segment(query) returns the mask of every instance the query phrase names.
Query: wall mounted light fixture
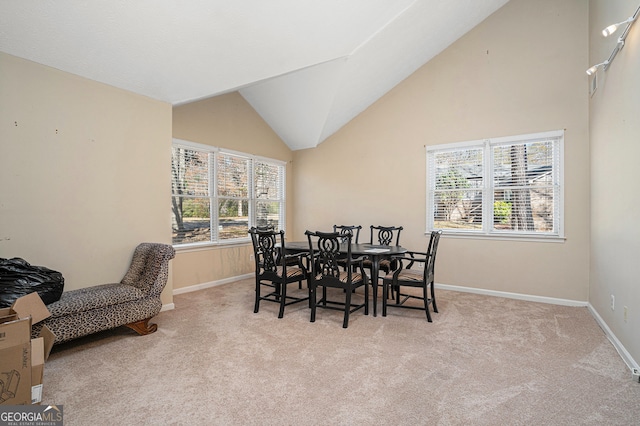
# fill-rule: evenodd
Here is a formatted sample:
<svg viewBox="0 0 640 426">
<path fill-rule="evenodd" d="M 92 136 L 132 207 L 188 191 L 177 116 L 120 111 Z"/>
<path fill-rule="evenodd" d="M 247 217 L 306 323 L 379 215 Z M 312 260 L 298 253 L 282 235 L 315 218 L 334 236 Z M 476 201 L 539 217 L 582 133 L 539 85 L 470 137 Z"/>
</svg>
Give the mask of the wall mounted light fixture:
<svg viewBox="0 0 640 426">
<path fill-rule="evenodd" d="M 586 72 L 588 75 L 592 75 L 597 72 L 597 70 L 600 66 L 604 66 L 608 65 L 608 61 L 606 61 L 599 64 L 597 64 L 588 69 Z"/>
<path fill-rule="evenodd" d="M 626 20 L 606 27 L 602 32 L 603 36 L 606 37 L 614 33 L 622 25 L 627 24 L 621 36 L 619 37 L 615 47 L 607 60 L 599 64 L 598 64 L 591 67 L 585 72 L 590 76 L 597 72 L 598 68 L 602 66 L 604 71 L 606 71 L 619 51 L 623 48 L 628 34 L 632 26 L 637 19 L 640 12 L 640 5 L 633 15 Z"/>
<path fill-rule="evenodd" d="M 631 17 L 626 20 L 615 24 L 610 25 L 604 29 L 602 31 L 603 36 L 606 37 L 614 33 L 619 27 L 619 26 L 632 22 L 634 19 L 634 17 Z"/>
</svg>

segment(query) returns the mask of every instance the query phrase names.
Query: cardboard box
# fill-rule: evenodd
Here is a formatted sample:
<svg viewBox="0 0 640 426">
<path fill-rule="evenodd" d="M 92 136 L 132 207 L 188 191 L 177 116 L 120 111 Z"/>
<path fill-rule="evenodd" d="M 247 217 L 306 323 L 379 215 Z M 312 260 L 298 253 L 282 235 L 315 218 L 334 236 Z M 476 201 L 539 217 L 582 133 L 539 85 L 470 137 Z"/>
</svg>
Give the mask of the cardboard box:
<svg viewBox="0 0 640 426">
<path fill-rule="evenodd" d="M 37 339 L 31 339 L 31 326 L 47 318 L 50 314 L 38 294 L 34 292 L 22 297 L 15 301 L 11 308 L 0 309 L 0 405 L 25 405 L 41 402 L 44 365 L 55 340 L 55 336 L 45 325 Z"/>
</svg>

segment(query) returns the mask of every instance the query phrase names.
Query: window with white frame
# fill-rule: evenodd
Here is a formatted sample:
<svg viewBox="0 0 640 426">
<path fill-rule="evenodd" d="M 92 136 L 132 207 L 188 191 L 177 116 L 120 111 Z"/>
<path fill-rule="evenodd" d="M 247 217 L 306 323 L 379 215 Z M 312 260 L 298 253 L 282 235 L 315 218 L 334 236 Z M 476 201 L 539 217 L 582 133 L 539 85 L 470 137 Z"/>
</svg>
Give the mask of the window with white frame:
<svg viewBox="0 0 640 426">
<path fill-rule="evenodd" d="M 427 230 L 441 229 L 450 234 L 459 234 L 525 237 L 563 237 L 563 160 L 563 131 L 549 132 L 435 146 L 427 146 Z"/>
<path fill-rule="evenodd" d="M 285 178 L 286 164 L 281 161 L 259 157 L 175 139 L 172 148 L 172 241 L 175 245 L 235 242 L 248 239 L 247 231 L 252 226 L 272 226 L 276 229 L 285 229 Z"/>
</svg>

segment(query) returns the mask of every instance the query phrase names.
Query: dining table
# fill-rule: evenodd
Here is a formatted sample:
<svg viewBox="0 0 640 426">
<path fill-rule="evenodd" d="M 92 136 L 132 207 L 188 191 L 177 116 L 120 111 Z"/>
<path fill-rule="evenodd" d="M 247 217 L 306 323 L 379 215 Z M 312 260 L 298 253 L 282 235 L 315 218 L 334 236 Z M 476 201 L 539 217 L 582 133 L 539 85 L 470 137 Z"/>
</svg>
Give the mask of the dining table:
<svg viewBox="0 0 640 426">
<path fill-rule="evenodd" d="M 379 273 L 380 262 L 383 258 L 394 255 L 406 253 L 407 249 L 397 245 L 380 245 L 356 243 L 351 243 L 351 255 L 354 257 L 367 256 L 371 262 L 371 281 L 373 292 L 373 315 L 377 317 L 377 300 Z M 309 241 L 294 241 L 285 243 L 285 253 L 290 254 L 304 252 L 309 252 Z M 339 249 L 341 253 L 347 253 L 348 249 L 347 243 L 342 243 Z"/>
</svg>

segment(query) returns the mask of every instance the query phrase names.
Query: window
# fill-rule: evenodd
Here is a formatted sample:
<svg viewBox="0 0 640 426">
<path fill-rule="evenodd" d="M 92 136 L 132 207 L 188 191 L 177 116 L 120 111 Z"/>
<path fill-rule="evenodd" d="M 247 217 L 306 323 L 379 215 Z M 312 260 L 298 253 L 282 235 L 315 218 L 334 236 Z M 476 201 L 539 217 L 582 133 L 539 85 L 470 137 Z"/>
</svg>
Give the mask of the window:
<svg viewBox="0 0 640 426">
<path fill-rule="evenodd" d="M 272 226 L 276 229 L 285 229 L 285 163 L 277 160 L 267 159 L 184 141 L 174 140 L 172 148 L 172 223 L 173 236 L 172 241 L 174 245 L 235 242 L 248 239 L 247 231 L 252 226 Z"/>
<path fill-rule="evenodd" d="M 448 234 L 460 234 L 523 237 L 539 236 L 544 237 L 563 237 L 562 222 L 562 171 L 563 131 L 543 133 L 427 147 L 427 230 L 442 229 Z"/>
</svg>

